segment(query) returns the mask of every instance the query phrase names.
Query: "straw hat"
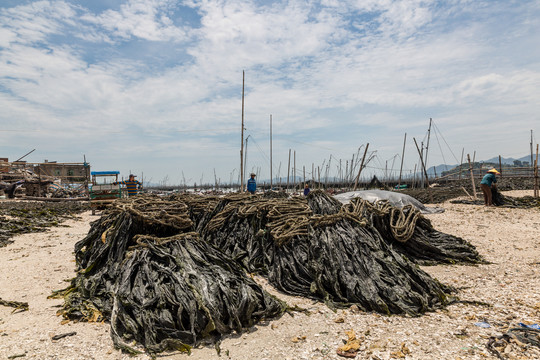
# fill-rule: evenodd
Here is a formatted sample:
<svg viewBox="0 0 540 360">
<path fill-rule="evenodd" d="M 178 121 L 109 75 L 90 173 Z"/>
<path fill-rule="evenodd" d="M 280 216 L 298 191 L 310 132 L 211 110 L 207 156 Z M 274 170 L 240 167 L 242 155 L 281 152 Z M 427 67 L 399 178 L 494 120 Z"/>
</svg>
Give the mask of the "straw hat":
<svg viewBox="0 0 540 360">
<path fill-rule="evenodd" d="M 486 172 L 490 173 L 499 174 L 501 173 L 494 168 L 491 169 Z"/>
</svg>

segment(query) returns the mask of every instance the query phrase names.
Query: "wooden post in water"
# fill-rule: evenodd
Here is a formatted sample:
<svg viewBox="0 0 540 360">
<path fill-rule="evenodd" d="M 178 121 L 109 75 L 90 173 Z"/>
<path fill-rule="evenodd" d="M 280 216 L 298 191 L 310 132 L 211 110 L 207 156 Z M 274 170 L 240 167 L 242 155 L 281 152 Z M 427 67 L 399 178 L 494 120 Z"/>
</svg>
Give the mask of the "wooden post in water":
<svg viewBox="0 0 540 360">
<path fill-rule="evenodd" d="M 471 162 L 470 156 L 471 155 L 467 154 L 468 164 L 469 162 L 469 168 L 471 179 L 471 180 L 473 191 L 474 200 L 477 200 L 477 196 L 475 184 L 474 179 L 473 170 L 473 166 Z"/>
<path fill-rule="evenodd" d="M 501 157 L 499 154 L 499 171 L 502 178 L 503 171 L 502 173 L 502 164 Z"/>
</svg>

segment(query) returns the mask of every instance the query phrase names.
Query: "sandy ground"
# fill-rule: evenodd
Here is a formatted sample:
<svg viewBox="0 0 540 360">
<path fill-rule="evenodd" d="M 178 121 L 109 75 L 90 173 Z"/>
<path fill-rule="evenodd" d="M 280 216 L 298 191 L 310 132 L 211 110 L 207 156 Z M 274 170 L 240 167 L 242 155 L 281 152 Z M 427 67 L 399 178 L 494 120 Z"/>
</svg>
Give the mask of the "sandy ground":
<svg viewBox="0 0 540 360">
<path fill-rule="evenodd" d="M 459 299 L 486 302 L 491 306 L 475 304 L 454 304 L 445 309 L 416 318 L 357 312 L 352 309 L 333 311 L 322 304 L 301 298 L 282 295 L 265 284 L 266 289 L 289 303 L 309 310 L 310 314 L 296 313 L 258 325 L 239 335 L 235 334 L 224 338 L 220 345 L 220 355 L 214 347 L 194 348 L 191 355 L 171 353 L 158 356 L 164 359 L 240 359 L 345 359 L 336 355 L 336 350 L 347 337 L 346 331 L 353 330 L 363 345 L 356 359 L 483 359 L 496 358 L 485 349 L 489 337 L 501 335 L 520 322 L 532 324 L 540 321 L 540 209 L 524 210 L 444 203 L 445 213 L 428 215 L 437 230 L 462 237 L 472 243 L 490 264 L 475 266 L 460 265 L 423 267 L 426 271 L 444 283 L 450 284 L 459 289 Z M 13 312 L 13 308 L 0 306 L 0 359 L 21 355 L 20 359 L 150 359 L 145 355 L 130 357 L 114 349 L 109 333 L 109 325 L 104 323 L 63 323 L 56 313 L 63 300 L 46 299 L 51 291 L 66 287 L 66 279 L 74 278 L 73 244 L 87 234 L 93 216 L 86 212 L 77 220 L 71 220 L 64 223 L 67 227 L 54 228 L 45 233 L 19 235 L 12 244 L 0 249 L 0 295 L 2 299 L 28 302 L 31 310 Z M 512 359 L 540 359 L 540 349 L 533 346 L 523 348 L 516 345 L 509 345 L 504 349 L 505 357 Z M 517 196 L 532 195 L 532 191 L 506 191 L 504 195 Z M 51 336 L 75 331 L 76 335 L 53 341 Z M 487 328 L 474 325 L 484 321 L 491 327 Z"/>
</svg>

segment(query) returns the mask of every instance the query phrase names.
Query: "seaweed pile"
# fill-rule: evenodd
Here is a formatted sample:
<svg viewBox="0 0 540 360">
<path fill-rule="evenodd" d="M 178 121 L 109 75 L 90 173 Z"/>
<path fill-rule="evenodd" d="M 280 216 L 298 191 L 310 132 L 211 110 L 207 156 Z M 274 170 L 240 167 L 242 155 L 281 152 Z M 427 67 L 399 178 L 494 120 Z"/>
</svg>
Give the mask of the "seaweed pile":
<svg viewBox="0 0 540 360">
<path fill-rule="evenodd" d="M 166 198 L 142 197 L 117 201 L 111 209 L 93 223 L 88 235 L 75 246 L 78 274 L 68 289 L 58 292 L 66 300 L 61 312 L 66 318 L 90 321 L 108 320 L 111 324 L 111 335 L 116 346 L 127 351 L 134 351 L 128 344 L 135 341 L 151 353 L 172 349 L 188 350 L 190 346 L 218 341 L 222 335 L 241 331 L 261 320 L 278 316 L 286 309 L 286 305 L 263 290 L 247 273 L 257 273 L 266 278 L 272 286 L 285 293 L 324 301 L 331 307 L 357 305 L 360 309 L 387 314 L 407 314 L 415 316 L 447 305 L 452 288 L 433 279 L 413 262 L 431 256 L 434 263 L 475 262 L 480 259 L 474 248 L 463 240 L 434 230 L 429 221 L 412 209 L 404 209 L 397 216 L 390 205 L 353 202 L 345 207 L 322 191 L 313 191 L 306 197 L 285 198 L 283 194 L 271 192 L 263 195 L 231 194 L 221 198 L 183 195 Z"/>
<path fill-rule="evenodd" d="M 429 219 L 425 218 L 413 205 L 407 205 L 402 208 L 393 207 L 388 201 L 380 201 L 373 203 L 357 198 L 344 207 L 351 212 L 368 219 L 383 237 L 385 241 L 397 251 L 416 263 L 423 265 L 429 265 L 445 263 L 451 264 L 460 263 L 481 263 L 485 262 L 472 244 L 459 237 L 441 232 L 434 229 Z"/>
<path fill-rule="evenodd" d="M 523 209 L 540 208 L 540 198 L 536 198 L 532 196 L 515 197 L 505 196 L 500 193 L 500 192 L 493 189 L 493 204 L 497 206 L 509 208 L 519 208 Z M 480 205 L 484 205 L 483 199 L 471 200 L 462 199 L 460 200 L 452 200 L 449 202 L 457 204 Z"/>
<path fill-rule="evenodd" d="M 75 246 L 78 274 L 70 287 L 56 294 L 64 297 L 66 303 L 60 312 L 65 318 L 87 321 L 110 320 L 112 340 L 117 347 L 131 353 L 137 352 L 128 343 L 135 341 L 151 353 L 172 349 L 188 351 L 191 346 L 206 342 L 215 342 L 223 335 L 252 326 L 259 320 L 280 315 L 285 309 L 285 304 L 267 293 L 249 277 L 237 263 L 219 249 L 202 240 L 194 230 L 194 223 L 189 216 L 190 212 L 185 202 L 154 197 L 139 197 L 133 200 L 118 201 L 112 210 L 93 223 L 89 234 Z"/>
<path fill-rule="evenodd" d="M 63 221 L 75 217 L 75 215 L 87 210 L 89 208 L 87 204 L 77 202 L 63 203 L 23 202 L 4 201 L 6 202 L 0 202 L 0 248 L 13 242 L 12 237 L 18 234 L 38 232 L 46 231 L 47 228 L 59 225 Z"/>
</svg>

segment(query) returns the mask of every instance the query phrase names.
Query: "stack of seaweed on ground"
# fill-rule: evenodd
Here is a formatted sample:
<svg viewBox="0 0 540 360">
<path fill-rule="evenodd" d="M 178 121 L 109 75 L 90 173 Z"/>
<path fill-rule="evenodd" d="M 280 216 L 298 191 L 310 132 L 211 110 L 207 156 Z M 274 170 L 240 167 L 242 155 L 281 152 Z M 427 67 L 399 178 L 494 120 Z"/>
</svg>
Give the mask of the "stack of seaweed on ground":
<svg viewBox="0 0 540 360">
<path fill-rule="evenodd" d="M 367 219 L 378 231 L 389 245 L 415 262 L 424 265 L 443 263 L 480 263 L 485 262 L 472 244 L 459 237 L 437 231 L 433 227 L 430 221 L 422 215 L 418 209 L 411 205 L 407 205 L 401 208 L 393 206 L 387 201 L 380 201 L 373 203 L 356 198 L 342 208 L 345 211 Z"/>
<path fill-rule="evenodd" d="M 69 288 L 57 294 L 65 297 L 65 303 L 61 312 L 66 318 L 90 321 L 108 320 L 111 324 L 111 336 L 116 346 L 130 352 L 136 351 L 127 344 L 135 340 L 151 353 L 171 349 L 189 351 L 189 347 L 206 341 L 214 342 L 222 335 L 251 326 L 259 320 L 280 315 L 284 310 L 284 304 L 267 293 L 249 277 L 235 261 L 218 249 L 200 239 L 189 216 L 188 207 L 184 202 L 166 199 L 141 197 L 115 203 L 115 207 L 92 225 L 90 233 L 75 245 L 78 273 Z"/>
<path fill-rule="evenodd" d="M 267 278 L 271 285 L 286 293 L 324 301 L 333 306 L 356 304 L 360 309 L 388 314 L 406 314 L 415 315 L 444 306 L 450 302 L 447 294 L 453 290 L 432 278 L 408 258 L 415 258 L 396 244 L 414 245 L 419 253 L 427 241 L 433 248 L 442 247 L 438 252 L 431 250 L 436 262 L 473 261 L 478 254 L 462 240 L 448 235 L 440 242 L 432 235 L 436 232 L 426 219 L 411 210 L 402 211 L 396 219 L 392 211 L 357 202 L 345 207 L 321 191 L 314 191 L 307 197 L 288 197 L 275 193 L 254 196 L 247 194 L 231 194 L 221 198 L 185 195 L 166 198 L 143 196 L 115 202 L 114 207 L 93 224 L 86 238 L 75 244 L 78 273 L 70 288 L 58 294 L 65 296 L 65 304 L 61 312 L 66 318 L 93 321 L 107 320 L 111 322 L 111 335 L 117 347 L 131 351 L 127 344 L 135 340 L 151 353 L 171 349 L 187 350 L 190 345 L 215 341 L 223 335 L 252 325 L 259 320 L 279 315 L 284 311 L 285 305 L 262 290 L 245 272 L 256 272 Z M 452 242 L 456 243 L 453 254 L 448 245 Z M 458 256 L 466 252 L 470 258 Z"/>
<path fill-rule="evenodd" d="M 240 262 L 248 271 L 259 270 L 261 274 L 267 275 L 271 285 L 286 293 L 322 300 L 334 305 L 355 303 L 364 310 L 386 313 L 404 313 L 417 315 L 444 305 L 447 301 L 446 294 L 449 290 L 392 249 L 382 238 L 376 229 L 359 216 L 345 212 L 331 213 L 338 210 L 338 203 L 330 200 L 323 192 L 313 192 L 308 198 L 276 199 L 266 199 L 262 197 L 240 195 L 233 199 L 225 199 L 217 206 L 201 233 L 205 240 L 214 244 Z M 317 214 L 309 207 L 308 202 L 314 205 Z"/>
<path fill-rule="evenodd" d="M 536 208 L 540 207 L 540 198 L 536 198 L 532 196 L 515 197 L 505 196 L 502 194 L 496 189 L 492 189 L 493 203 L 496 206 L 511 208 L 520 208 L 525 209 Z M 484 200 L 479 198 L 475 200 L 469 199 L 452 200 L 449 202 L 457 204 L 480 205 L 484 205 Z"/>
</svg>

